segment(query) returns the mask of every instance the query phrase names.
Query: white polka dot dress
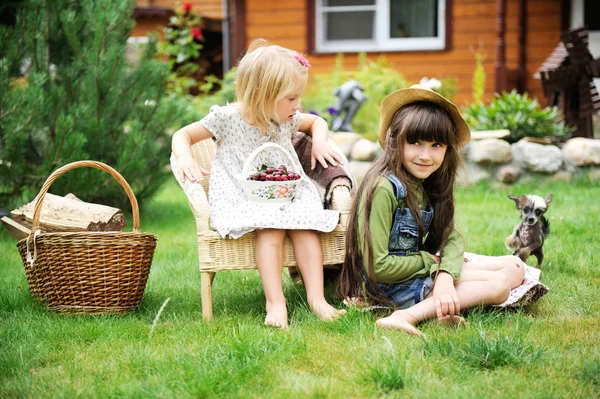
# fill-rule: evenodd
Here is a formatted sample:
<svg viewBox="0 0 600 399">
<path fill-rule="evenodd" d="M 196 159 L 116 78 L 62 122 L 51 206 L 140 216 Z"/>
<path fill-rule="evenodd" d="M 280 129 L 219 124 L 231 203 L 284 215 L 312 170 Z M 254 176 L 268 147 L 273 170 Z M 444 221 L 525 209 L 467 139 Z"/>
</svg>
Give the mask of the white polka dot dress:
<svg viewBox="0 0 600 399">
<path fill-rule="evenodd" d="M 212 133 L 217 141 L 217 149 L 212 165 L 209 196 L 211 226 L 219 232 L 222 237 L 238 238 L 251 231 L 262 228 L 315 230 L 325 232 L 332 231 L 338 222 L 339 212 L 323 209 L 322 203 L 316 188 L 306 177 L 292 144 L 292 135 L 296 133 L 300 123 L 300 117 L 297 113 L 293 120 L 269 128 L 266 136 L 262 136 L 259 128 L 247 124 L 237 110 L 230 106 L 212 106 L 209 114 L 201 120 L 201 124 Z M 270 163 L 277 166 L 283 164 L 290 170 L 300 173 L 304 178 L 298 186 L 296 196 L 292 202 L 281 205 L 263 204 L 247 200 L 241 183 L 238 179 L 242 172 L 244 164 L 254 149 L 267 142 L 272 142 L 278 144 L 287 150 L 293 161 L 293 166 L 282 152 L 275 149 L 269 149 L 258 154 L 251 165 L 251 172 L 263 163 Z"/>
</svg>

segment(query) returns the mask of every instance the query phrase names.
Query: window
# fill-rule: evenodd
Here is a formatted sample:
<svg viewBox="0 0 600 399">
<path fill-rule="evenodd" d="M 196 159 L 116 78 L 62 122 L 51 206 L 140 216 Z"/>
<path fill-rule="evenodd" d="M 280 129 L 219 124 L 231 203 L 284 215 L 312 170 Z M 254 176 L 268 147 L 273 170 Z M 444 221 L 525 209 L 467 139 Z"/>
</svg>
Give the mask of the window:
<svg viewBox="0 0 600 399">
<path fill-rule="evenodd" d="M 435 50 L 444 49 L 446 45 L 446 19 L 446 4 L 448 0 L 315 0 L 315 27 L 316 31 L 315 44 L 317 52 L 395 51 L 428 50 Z"/>
</svg>

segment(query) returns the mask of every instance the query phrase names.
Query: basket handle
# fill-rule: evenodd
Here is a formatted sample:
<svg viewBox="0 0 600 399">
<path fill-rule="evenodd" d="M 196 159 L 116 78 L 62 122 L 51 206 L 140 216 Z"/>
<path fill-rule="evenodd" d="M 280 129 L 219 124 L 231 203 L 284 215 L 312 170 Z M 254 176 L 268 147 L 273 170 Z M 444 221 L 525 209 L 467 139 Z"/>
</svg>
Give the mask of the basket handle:
<svg viewBox="0 0 600 399">
<path fill-rule="evenodd" d="M 290 167 L 294 164 L 294 162 L 291 156 L 287 150 L 281 146 L 275 143 L 264 143 L 253 151 L 245 161 L 242 173 L 242 177 L 245 178 L 247 177 L 249 168 L 251 163 L 254 159 L 260 152 L 265 150 L 268 148 L 274 148 L 280 150 L 287 158 L 290 163 Z"/>
<path fill-rule="evenodd" d="M 40 217 L 43 201 L 52 183 L 61 175 L 71 170 L 84 167 L 89 167 L 101 170 L 110 174 L 124 189 L 130 201 L 132 207 L 133 221 L 133 232 L 139 233 L 139 210 L 137 200 L 131 188 L 121 174 L 111 167 L 103 163 L 96 161 L 87 161 L 78 161 L 67 164 L 56 170 L 49 176 L 43 185 L 38 196 L 34 209 L 31 233 L 32 234 L 39 229 L 39 225 Z"/>
</svg>

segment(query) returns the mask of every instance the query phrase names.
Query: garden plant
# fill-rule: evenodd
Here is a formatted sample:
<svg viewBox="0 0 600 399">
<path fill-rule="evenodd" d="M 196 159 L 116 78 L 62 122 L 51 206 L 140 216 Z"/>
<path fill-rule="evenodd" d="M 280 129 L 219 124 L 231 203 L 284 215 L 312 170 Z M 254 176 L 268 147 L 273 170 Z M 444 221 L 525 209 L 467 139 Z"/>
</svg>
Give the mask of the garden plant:
<svg viewBox="0 0 600 399">
<path fill-rule="evenodd" d="M 131 185 L 140 202 L 152 196 L 169 175 L 163 167 L 170 151 L 169 130 L 179 126 L 188 113 L 187 105 L 165 91 L 170 67 L 166 63 L 155 59 L 156 43 L 152 39 L 140 54 L 137 62 L 129 61 L 126 56 L 127 40 L 134 26 L 133 14 L 134 2 L 117 0 L 76 2 L 68 0 L 28 0 L 18 7 L 15 26 L 0 25 L 0 205 L 4 208 L 15 207 L 32 200 L 46 178 L 52 171 L 69 162 L 88 159 L 104 162 L 119 171 Z M 52 190 L 68 190 L 86 201 L 127 207 L 127 200 L 118 184 L 113 184 L 110 178 L 94 171 L 78 170 L 73 172 L 78 178 L 57 180 Z"/>
<path fill-rule="evenodd" d="M 463 114 L 470 127 L 474 130 L 485 130 L 508 129 L 511 135 L 506 139 L 512 143 L 516 142 L 525 137 L 542 138 L 548 138 L 552 140 L 566 140 L 570 131 L 558 107 L 547 107 L 543 108 L 535 98 L 530 98 L 527 93 L 521 94 L 514 90 L 510 92 L 496 93 L 494 99 L 487 105 L 481 102 L 474 103 L 463 109 Z"/>
<path fill-rule="evenodd" d="M 333 91 L 347 81 L 354 80 L 360 83 L 364 88 L 364 93 L 368 97 L 357 113 L 352 122 L 353 130 L 371 141 L 376 141 L 379 122 L 379 107 L 383 98 L 392 92 L 410 85 L 402 73 L 397 70 L 383 55 L 374 60 L 369 59 L 365 53 L 358 53 L 356 67 L 347 67 L 348 56 L 341 53 L 336 58 L 335 64 L 329 72 L 312 74 L 302 101 L 303 109 L 307 112 L 313 112 L 325 118 L 330 124 L 340 110 L 336 110 L 333 106 L 335 99 Z M 436 90 L 441 94 L 451 100 L 456 88 L 456 78 L 451 75 L 441 79 L 441 88 Z"/>
</svg>

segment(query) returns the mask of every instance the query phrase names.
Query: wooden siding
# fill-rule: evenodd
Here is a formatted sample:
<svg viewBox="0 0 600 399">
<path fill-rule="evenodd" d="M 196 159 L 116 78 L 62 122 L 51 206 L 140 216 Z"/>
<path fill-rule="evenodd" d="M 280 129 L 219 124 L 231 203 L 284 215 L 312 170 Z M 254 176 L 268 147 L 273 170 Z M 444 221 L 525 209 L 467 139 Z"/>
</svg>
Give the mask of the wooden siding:
<svg viewBox="0 0 600 399">
<path fill-rule="evenodd" d="M 189 0 L 192 5 L 192 10 L 203 17 L 216 21 L 222 21 L 224 12 L 222 5 L 222 0 Z M 161 17 L 143 17 L 137 19 L 132 36 L 145 36 L 150 33 L 161 33 L 160 28 L 168 25 L 170 17 L 166 15 Z M 137 0 L 135 4 L 139 7 L 158 7 L 171 9 L 173 12 L 179 3 L 181 5 L 188 1 L 164 0 Z"/>
<path fill-rule="evenodd" d="M 172 9 L 176 8 L 178 4 L 182 5 L 187 2 L 192 3 L 192 10 L 202 16 L 214 19 L 222 19 L 223 13 L 222 0 L 183 0 L 179 1 L 173 0 L 137 0 L 136 3 L 139 7 L 153 6 L 160 7 L 168 7 Z"/>
<path fill-rule="evenodd" d="M 468 104 L 472 99 L 472 79 L 475 63 L 470 47 L 482 46 L 486 54 L 484 68 L 487 76 L 485 100 L 492 99 L 495 84 L 496 30 L 496 0 L 452 0 L 451 47 L 445 51 L 368 53 L 370 60 L 384 55 L 411 83 L 417 83 L 423 76 L 442 78 L 454 75 L 457 79 L 457 91 L 454 101 L 460 105 Z M 245 0 L 246 44 L 259 37 L 266 38 L 274 43 L 306 53 L 308 49 L 308 34 L 309 18 L 305 1 L 257 0 Z M 540 82 L 532 76 L 560 41 L 559 36 L 563 19 L 561 2 L 556 0 L 527 0 L 526 72 L 526 89 L 530 95 L 538 98 L 541 103 L 545 104 Z M 518 62 L 518 0 L 507 0 L 505 41 L 506 45 L 507 91 L 516 86 Z M 334 64 L 335 54 L 311 54 L 309 58 L 313 68 L 312 72 L 325 72 Z M 357 63 L 357 54 L 346 54 L 343 65 L 353 69 Z"/>
</svg>

